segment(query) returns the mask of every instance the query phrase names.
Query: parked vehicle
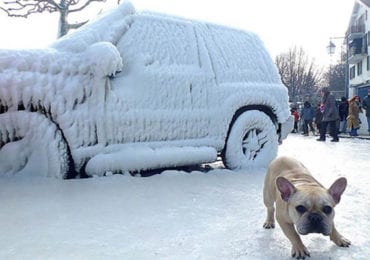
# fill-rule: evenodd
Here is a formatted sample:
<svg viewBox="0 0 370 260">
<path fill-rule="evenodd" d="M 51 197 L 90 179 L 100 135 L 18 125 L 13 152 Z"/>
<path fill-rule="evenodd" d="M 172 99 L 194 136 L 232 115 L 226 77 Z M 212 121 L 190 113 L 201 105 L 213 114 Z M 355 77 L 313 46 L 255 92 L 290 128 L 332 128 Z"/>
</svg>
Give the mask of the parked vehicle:
<svg viewBox="0 0 370 260">
<path fill-rule="evenodd" d="M 254 166 L 266 165 L 276 156 L 278 145 L 288 134 L 292 128 L 286 87 L 282 84 L 276 68 L 260 40 L 255 34 L 217 25 L 158 14 L 135 11 L 131 4 L 125 3 L 105 15 L 55 42 L 46 50 L 0 50 L 0 173 L 24 172 L 66 178 L 71 178 L 81 174 L 103 174 L 107 172 L 134 171 L 197 164 L 215 161 L 220 155 L 226 167 L 236 169 Z"/>
</svg>

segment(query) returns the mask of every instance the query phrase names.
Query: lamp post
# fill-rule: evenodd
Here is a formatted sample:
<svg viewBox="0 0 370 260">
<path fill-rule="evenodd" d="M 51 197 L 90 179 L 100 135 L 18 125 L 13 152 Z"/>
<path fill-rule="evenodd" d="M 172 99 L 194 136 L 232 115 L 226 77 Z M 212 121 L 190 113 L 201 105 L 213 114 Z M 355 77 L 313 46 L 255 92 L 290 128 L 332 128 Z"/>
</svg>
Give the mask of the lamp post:
<svg viewBox="0 0 370 260">
<path fill-rule="evenodd" d="M 327 51 L 327 52 L 330 56 L 329 73 L 329 88 L 332 87 L 332 57 L 336 52 L 336 46 L 333 41 L 335 40 L 344 39 L 346 38 L 344 37 L 330 37 L 328 46 L 326 47 Z M 348 75 L 348 55 L 346 54 L 345 66 L 344 70 L 345 78 L 344 87 L 343 96 L 347 96 Z M 341 64 L 343 60 L 341 54 Z"/>
<path fill-rule="evenodd" d="M 331 39 L 333 38 L 330 38 L 328 46 L 325 48 L 327 48 L 327 52 L 330 56 L 331 57 L 334 53 L 335 55 L 336 46 L 332 41 Z"/>
</svg>

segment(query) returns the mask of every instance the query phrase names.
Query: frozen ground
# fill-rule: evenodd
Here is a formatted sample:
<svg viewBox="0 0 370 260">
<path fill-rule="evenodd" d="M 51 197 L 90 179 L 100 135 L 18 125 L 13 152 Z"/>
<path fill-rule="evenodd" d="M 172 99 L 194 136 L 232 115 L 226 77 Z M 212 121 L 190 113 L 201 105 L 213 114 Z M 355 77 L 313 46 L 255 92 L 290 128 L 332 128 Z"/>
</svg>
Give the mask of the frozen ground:
<svg viewBox="0 0 370 260">
<path fill-rule="evenodd" d="M 274 230 L 264 230 L 262 226 L 265 216 L 265 212 L 262 202 L 262 185 L 265 169 L 257 169 L 253 171 L 235 172 L 217 168 L 208 172 L 194 172 L 167 171 L 162 174 L 149 177 L 132 177 L 125 175 L 118 175 L 75 180 L 57 180 L 50 178 L 31 178 L 27 176 L 0 176 L 0 259 L 289 259 L 290 247 L 288 240 L 284 237 L 279 227 Z M 369 158 L 370 140 L 343 139 L 338 143 L 317 143 L 312 136 L 307 138 L 291 134 L 280 148 L 279 154 L 293 156 L 303 161 L 313 173 L 327 187 L 339 176 L 347 176 L 349 185 L 336 209 L 336 226 L 341 233 L 351 240 L 353 245 L 349 248 L 338 248 L 326 237 L 319 235 L 310 235 L 303 237 L 305 244 L 311 252 L 311 259 L 367 259 L 370 255 L 370 215 L 368 211 L 370 196 L 370 162 Z"/>
</svg>

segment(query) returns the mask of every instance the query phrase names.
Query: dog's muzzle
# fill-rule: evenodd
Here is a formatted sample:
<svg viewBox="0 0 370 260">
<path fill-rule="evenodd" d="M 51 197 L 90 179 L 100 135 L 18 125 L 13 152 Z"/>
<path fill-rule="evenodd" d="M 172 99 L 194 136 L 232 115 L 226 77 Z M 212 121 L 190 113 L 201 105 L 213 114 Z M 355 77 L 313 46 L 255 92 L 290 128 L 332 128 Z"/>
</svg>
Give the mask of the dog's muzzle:
<svg viewBox="0 0 370 260">
<path fill-rule="evenodd" d="M 302 235 L 305 235 L 311 233 L 320 233 L 324 235 L 329 235 L 330 233 L 329 229 L 326 223 L 325 222 L 324 217 L 318 213 L 312 213 L 307 216 L 307 218 L 305 222 L 304 220 L 304 224 L 299 227 L 297 231 Z"/>
</svg>

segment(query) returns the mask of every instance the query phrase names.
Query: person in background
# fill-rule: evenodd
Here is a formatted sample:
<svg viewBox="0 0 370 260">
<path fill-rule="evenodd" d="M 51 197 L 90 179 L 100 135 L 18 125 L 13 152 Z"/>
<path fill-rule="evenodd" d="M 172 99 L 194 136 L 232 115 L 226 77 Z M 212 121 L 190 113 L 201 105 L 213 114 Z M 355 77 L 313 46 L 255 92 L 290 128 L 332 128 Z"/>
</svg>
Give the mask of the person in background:
<svg viewBox="0 0 370 260">
<path fill-rule="evenodd" d="M 362 103 L 362 107 L 366 110 L 366 114 L 368 127 L 368 132 L 370 136 L 370 89 L 368 89 L 368 95 L 365 97 L 364 98 Z"/>
<path fill-rule="evenodd" d="M 299 114 L 296 107 L 293 107 L 291 110 L 291 115 L 293 115 L 294 119 L 294 127 L 292 131 L 292 133 L 298 133 L 298 126 L 299 118 Z"/>
<path fill-rule="evenodd" d="M 318 129 L 319 133 L 321 133 L 322 121 L 322 116 L 321 105 L 319 104 L 317 104 L 315 111 L 315 116 L 314 121 L 316 125 L 317 131 Z"/>
<path fill-rule="evenodd" d="M 325 141 L 326 139 L 326 130 L 329 125 L 330 132 L 330 136 L 331 135 L 333 139 L 330 141 L 334 142 L 338 142 L 339 141 L 337 125 L 337 121 L 339 120 L 339 114 L 338 109 L 336 105 L 335 97 L 331 94 L 328 87 L 323 87 L 321 90 L 322 100 L 321 104 L 322 108 L 322 114 L 323 116 L 322 121 L 322 125 L 320 134 L 320 138 L 316 140 L 319 141 Z"/>
<path fill-rule="evenodd" d="M 339 115 L 340 119 L 339 132 L 342 133 L 346 133 L 347 125 L 348 110 L 349 108 L 348 99 L 347 101 L 346 97 L 342 97 L 341 99 L 341 103 L 339 105 Z"/>
<path fill-rule="evenodd" d="M 302 118 L 303 122 L 303 135 L 307 136 L 309 135 L 308 126 L 313 135 L 315 135 L 315 131 L 312 124 L 315 116 L 315 111 L 310 102 L 305 100 L 304 105 L 301 111 L 300 116 Z"/>
<path fill-rule="evenodd" d="M 359 129 L 360 125 L 359 113 L 362 113 L 361 105 L 359 96 L 355 96 L 350 99 L 349 100 L 349 114 L 347 118 L 347 124 L 350 131 L 349 135 L 352 136 L 358 136 L 357 130 Z"/>
</svg>

